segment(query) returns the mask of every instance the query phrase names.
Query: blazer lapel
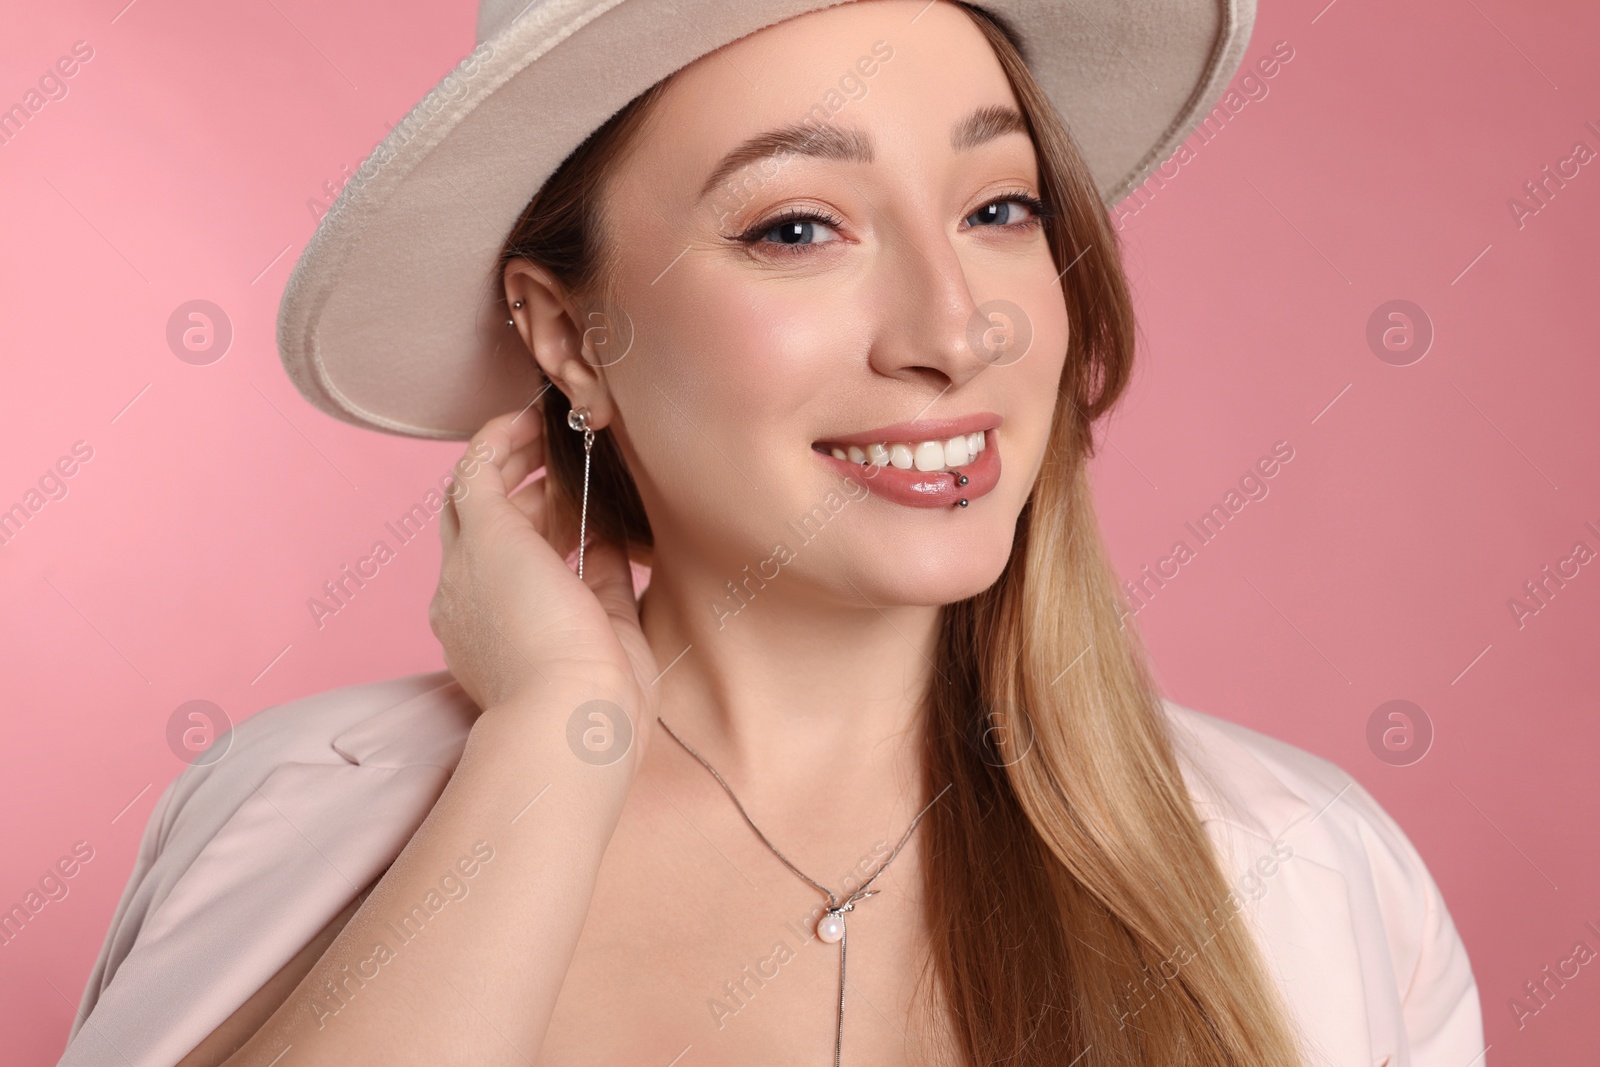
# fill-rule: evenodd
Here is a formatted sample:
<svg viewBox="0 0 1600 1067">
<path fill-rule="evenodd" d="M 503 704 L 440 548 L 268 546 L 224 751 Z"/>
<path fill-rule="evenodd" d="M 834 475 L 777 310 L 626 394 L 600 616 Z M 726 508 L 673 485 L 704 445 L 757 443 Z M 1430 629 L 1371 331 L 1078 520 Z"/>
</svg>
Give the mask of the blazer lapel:
<svg viewBox="0 0 1600 1067">
<path fill-rule="evenodd" d="M 351 762 L 368 767 L 400 767 L 428 765 L 452 771 L 459 761 L 471 728 L 481 712 L 456 681 L 441 671 L 444 682 L 436 688 L 359 721 L 334 737 L 331 742 L 333 748 Z"/>
</svg>

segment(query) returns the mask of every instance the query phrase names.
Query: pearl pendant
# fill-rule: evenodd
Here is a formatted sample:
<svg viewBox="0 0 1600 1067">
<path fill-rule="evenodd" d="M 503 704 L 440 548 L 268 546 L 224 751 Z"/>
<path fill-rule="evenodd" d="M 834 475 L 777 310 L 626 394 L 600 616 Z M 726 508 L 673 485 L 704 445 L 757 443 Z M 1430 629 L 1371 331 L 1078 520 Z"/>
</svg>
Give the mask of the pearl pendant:
<svg viewBox="0 0 1600 1067">
<path fill-rule="evenodd" d="M 821 917 L 816 926 L 816 934 L 821 941 L 832 944 L 841 941 L 845 934 L 845 921 L 842 915 L 828 912 Z"/>
</svg>

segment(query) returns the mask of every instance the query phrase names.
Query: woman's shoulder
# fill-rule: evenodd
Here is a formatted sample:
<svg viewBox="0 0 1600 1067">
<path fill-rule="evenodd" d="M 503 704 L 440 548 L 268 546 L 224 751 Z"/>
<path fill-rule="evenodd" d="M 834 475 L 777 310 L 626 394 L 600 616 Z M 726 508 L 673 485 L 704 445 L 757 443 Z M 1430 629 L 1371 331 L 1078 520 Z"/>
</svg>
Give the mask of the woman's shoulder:
<svg viewBox="0 0 1600 1067">
<path fill-rule="evenodd" d="M 1170 701 L 1164 701 L 1187 784 L 1202 821 L 1226 823 L 1235 835 L 1270 843 L 1292 835 L 1297 853 L 1342 870 L 1345 874 L 1385 879 L 1383 904 L 1391 913 L 1408 905 L 1419 908 L 1436 889 L 1421 855 L 1403 829 L 1356 777 L 1335 762 L 1263 733 Z"/>
<path fill-rule="evenodd" d="M 1185 778 L 1202 818 L 1226 820 L 1254 833 L 1273 838 L 1294 822 L 1328 814 L 1333 803 L 1350 800 L 1352 814 L 1386 816 L 1354 777 L 1336 763 L 1266 734 L 1170 700 L 1162 700 Z"/>
<path fill-rule="evenodd" d="M 1335 1062 L 1381 1063 L 1384 1055 L 1415 1065 L 1483 1063 L 1481 1009 L 1468 957 L 1439 890 L 1422 856 L 1399 825 L 1360 782 L 1335 763 L 1268 735 L 1169 701 L 1163 702 L 1193 804 L 1216 848 L 1227 876 L 1302 1024 Z M 1370 1059 L 1347 1058 L 1334 1050 L 1358 1051 L 1351 1042 L 1370 1041 Z M 1366 1034 L 1354 1034 L 1348 1022 L 1365 1015 Z"/>
</svg>

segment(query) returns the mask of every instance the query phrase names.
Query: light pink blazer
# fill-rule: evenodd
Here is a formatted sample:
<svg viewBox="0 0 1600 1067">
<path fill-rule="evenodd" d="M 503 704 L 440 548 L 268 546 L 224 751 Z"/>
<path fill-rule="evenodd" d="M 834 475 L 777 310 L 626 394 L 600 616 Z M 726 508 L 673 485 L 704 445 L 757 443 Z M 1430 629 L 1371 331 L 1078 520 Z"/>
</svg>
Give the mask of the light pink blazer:
<svg viewBox="0 0 1600 1067">
<path fill-rule="evenodd" d="M 187 767 L 164 791 L 146 826 L 135 865 L 82 999 L 61 1066 L 171 1067 L 254 993 L 396 858 L 445 788 L 478 710 L 446 671 L 335 689 L 264 710 L 235 728 L 227 755 L 212 765 Z M 1239 914 L 1260 942 L 1306 1043 L 1308 1062 L 1352 1067 L 1484 1067 L 1480 1001 L 1466 952 L 1432 878 L 1403 832 L 1361 786 L 1334 765 L 1279 741 L 1168 702 L 1190 793 L 1245 908 Z"/>
</svg>

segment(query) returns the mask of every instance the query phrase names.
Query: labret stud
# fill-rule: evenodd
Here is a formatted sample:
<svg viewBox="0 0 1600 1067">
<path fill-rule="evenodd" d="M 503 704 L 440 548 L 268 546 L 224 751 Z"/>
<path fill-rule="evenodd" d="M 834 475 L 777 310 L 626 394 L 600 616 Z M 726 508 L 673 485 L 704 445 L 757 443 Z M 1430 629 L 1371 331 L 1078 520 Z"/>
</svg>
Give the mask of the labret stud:
<svg viewBox="0 0 1600 1067">
<path fill-rule="evenodd" d="M 968 484 L 968 478 L 963 474 L 956 472 L 954 482 L 956 486 L 961 487 Z M 955 506 L 965 508 L 969 506 L 969 502 L 966 498 L 962 498 L 957 501 Z"/>
</svg>

